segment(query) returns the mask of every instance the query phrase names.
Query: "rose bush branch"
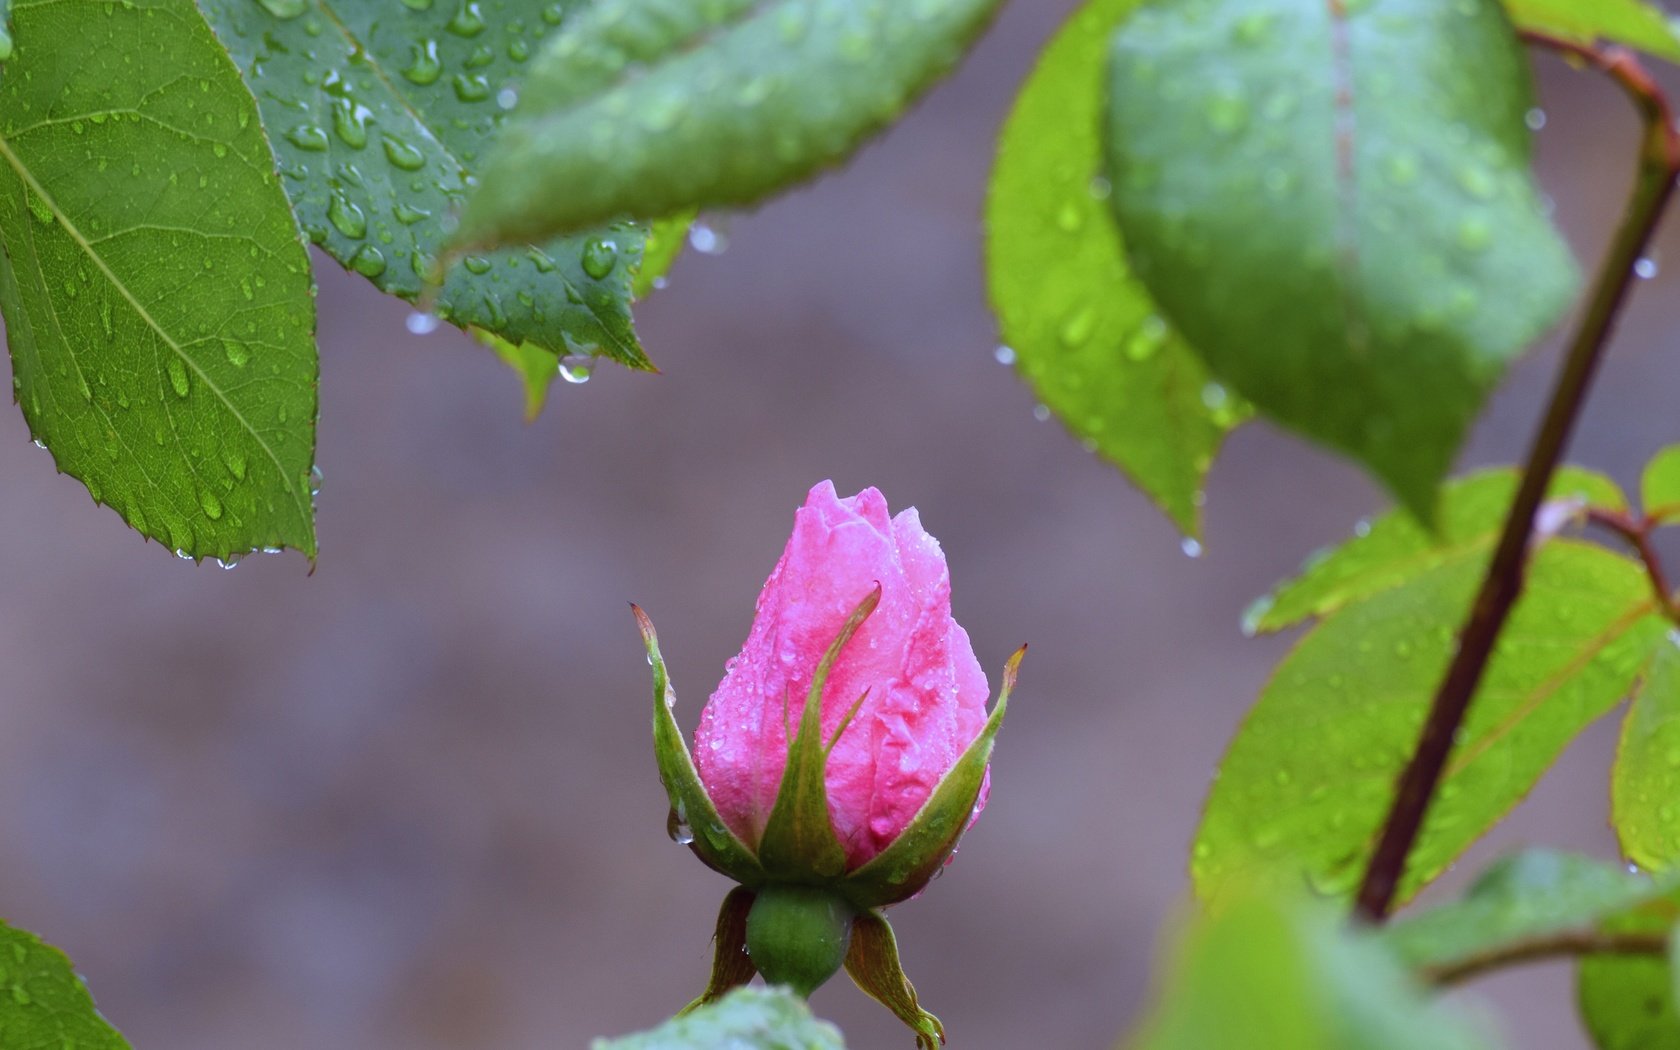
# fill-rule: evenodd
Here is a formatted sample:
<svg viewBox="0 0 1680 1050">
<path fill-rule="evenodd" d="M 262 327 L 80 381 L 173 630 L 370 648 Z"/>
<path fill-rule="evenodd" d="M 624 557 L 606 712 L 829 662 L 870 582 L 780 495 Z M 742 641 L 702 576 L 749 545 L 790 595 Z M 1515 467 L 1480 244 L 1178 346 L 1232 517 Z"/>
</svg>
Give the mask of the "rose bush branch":
<svg viewBox="0 0 1680 1050">
<path fill-rule="evenodd" d="M 1610 511 L 1599 508 L 1587 508 L 1586 521 L 1616 535 L 1629 545 L 1645 567 L 1657 599 L 1668 619 L 1680 621 L 1680 607 L 1676 607 L 1673 591 L 1659 555 L 1651 541 L 1651 533 L 1660 524 L 1660 520 L 1648 514 L 1635 517 L 1627 513 Z"/>
<path fill-rule="evenodd" d="M 1635 56 L 1621 49 L 1591 47 L 1540 34 L 1527 34 L 1532 43 L 1558 49 L 1606 73 L 1626 91 L 1644 121 L 1635 185 L 1624 215 L 1598 273 L 1524 465 L 1520 486 L 1502 527 L 1499 542 L 1459 638 L 1458 648 L 1436 693 L 1417 744 L 1404 771 L 1356 897 L 1355 916 L 1379 924 L 1391 908 L 1409 856 L 1496 641 L 1523 586 L 1523 572 L 1535 516 L 1565 448 L 1642 257 L 1669 200 L 1680 165 L 1680 139 L 1667 98 Z"/>
<path fill-rule="evenodd" d="M 1666 932 L 1634 931 L 1613 932 L 1596 929 L 1580 929 L 1563 931 L 1499 946 L 1485 953 L 1421 971 L 1420 976 L 1429 983 L 1439 986 L 1450 986 L 1508 966 L 1560 958 L 1607 954 L 1626 955 L 1663 956 L 1667 953 L 1669 937 Z"/>
</svg>

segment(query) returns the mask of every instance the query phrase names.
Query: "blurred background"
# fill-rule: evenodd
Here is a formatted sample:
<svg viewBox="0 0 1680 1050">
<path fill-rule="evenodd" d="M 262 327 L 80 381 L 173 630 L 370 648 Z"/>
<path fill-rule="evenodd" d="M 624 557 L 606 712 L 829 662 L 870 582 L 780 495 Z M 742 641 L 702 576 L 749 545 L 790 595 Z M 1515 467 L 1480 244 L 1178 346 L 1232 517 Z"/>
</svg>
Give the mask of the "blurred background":
<svg viewBox="0 0 1680 1050">
<path fill-rule="evenodd" d="M 1186 849 L 1210 772 L 1288 638 L 1243 640 L 1237 622 L 1245 603 L 1386 501 L 1355 469 L 1261 425 L 1236 433 L 1211 477 L 1204 555 L 1192 560 L 1148 501 L 1034 409 L 1032 394 L 992 358 L 997 336 L 984 300 L 979 215 L 995 137 L 1014 91 L 1073 0 L 1014 2 L 960 72 L 843 172 L 727 224 L 724 255 L 686 254 L 637 318 L 661 377 L 602 367 L 586 386 L 559 385 L 543 418 L 527 426 L 513 375 L 456 331 L 410 336 L 406 308 L 320 257 L 320 561 L 313 577 L 301 556 L 253 557 L 232 572 L 182 562 L 131 532 L 31 444 L 18 411 L 0 420 L 0 913 L 68 950 L 109 1017 L 143 1050 L 568 1048 L 658 1022 L 704 986 L 714 912 L 728 885 L 667 840 L 648 734 L 648 672 L 625 602 L 638 601 L 658 622 L 688 728 L 746 632 L 757 592 L 811 483 L 881 487 L 895 508 L 914 503 L 950 557 L 956 609 L 990 675 L 1023 640 L 1033 649 L 995 759 L 992 802 L 947 878 L 894 916 L 910 974 L 960 1050 L 1109 1046 L 1146 1004 L 1159 933 L 1184 902 Z M 1571 456 L 1631 483 L 1647 454 L 1680 437 L 1680 299 L 1660 252 L 1658 274 L 1638 289 Z M 1637 123 L 1604 81 L 1542 57 L 1541 177 L 1586 268 L 1595 263 L 1627 187 Z M 1452 892 L 1493 852 L 1529 842 L 1612 854 L 1605 787 L 1615 728 L 1610 719 L 1583 738 L 1522 808 L 1437 891 Z M 1577 1050 L 1569 968 L 1550 964 L 1481 982 L 1460 998 L 1497 1007 L 1513 1047 Z M 1466 463 L 1509 461 L 1522 454 L 1555 353 L 1555 338 L 1515 370 L 1476 432 Z M 856 1048 L 909 1047 L 908 1031 L 842 979 L 814 1000 Z"/>
</svg>

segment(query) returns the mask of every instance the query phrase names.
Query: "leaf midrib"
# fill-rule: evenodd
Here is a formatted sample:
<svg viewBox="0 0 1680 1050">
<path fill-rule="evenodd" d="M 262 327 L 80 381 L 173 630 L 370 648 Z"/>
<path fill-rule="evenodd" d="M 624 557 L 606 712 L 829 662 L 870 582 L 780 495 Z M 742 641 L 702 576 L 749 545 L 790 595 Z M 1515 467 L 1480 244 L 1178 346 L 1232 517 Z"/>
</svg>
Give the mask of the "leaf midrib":
<svg viewBox="0 0 1680 1050">
<path fill-rule="evenodd" d="M 27 191 L 35 193 L 84 254 L 88 257 L 135 312 L 216 397 L 273 464 L 284 488 L 290 494 L 302 520 L 307 524 L 312 518 L 299 491 L 275 451 L 226 394 L 153 316 L 109 266 L 93 245 L 34 176 L 31 170 L 13 150 L 6 135 L 0 133 L 0 154 L 23 181 Z"/>
</svg>

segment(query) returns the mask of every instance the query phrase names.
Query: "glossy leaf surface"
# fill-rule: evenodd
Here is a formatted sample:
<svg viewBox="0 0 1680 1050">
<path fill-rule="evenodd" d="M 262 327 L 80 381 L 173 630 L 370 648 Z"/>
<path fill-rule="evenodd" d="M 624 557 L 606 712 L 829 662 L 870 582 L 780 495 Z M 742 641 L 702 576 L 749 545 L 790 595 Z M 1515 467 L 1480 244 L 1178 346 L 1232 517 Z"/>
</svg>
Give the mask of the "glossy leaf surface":
<svg viewBox="0 0 1680 1050">
<path fill-rule="evenodd" d="M 129 1043 L 100 1015 L 87 989 L 64 954 L 31 934 L 0 921 L 0 1046 L 22 1050 L 37 1048 L 56 1050 L 129 1050 Z"/>
</svg>

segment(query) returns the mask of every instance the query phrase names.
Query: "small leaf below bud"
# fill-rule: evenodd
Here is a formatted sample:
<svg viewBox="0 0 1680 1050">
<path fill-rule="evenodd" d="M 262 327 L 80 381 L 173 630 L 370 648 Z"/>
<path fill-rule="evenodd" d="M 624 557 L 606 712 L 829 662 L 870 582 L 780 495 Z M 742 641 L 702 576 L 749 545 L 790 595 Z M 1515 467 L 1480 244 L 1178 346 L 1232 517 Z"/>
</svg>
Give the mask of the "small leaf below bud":
<svg viewBox="0 0 1680 1050">
<path fill-rule="evenodd" d="M 847 956 L 855 911 L 841 897 L 817 887 L 781 885 L 760 889 L 746 920 L 746 946 L 752 963 L 769 983 L 787 985 L 803 996 L 808 996 L 838 971 Z"/>
</svg>

